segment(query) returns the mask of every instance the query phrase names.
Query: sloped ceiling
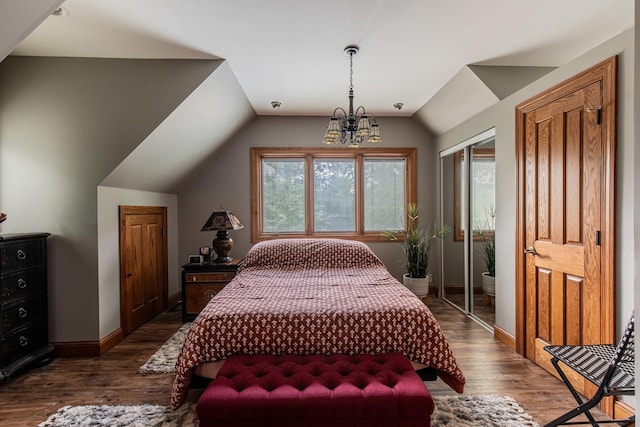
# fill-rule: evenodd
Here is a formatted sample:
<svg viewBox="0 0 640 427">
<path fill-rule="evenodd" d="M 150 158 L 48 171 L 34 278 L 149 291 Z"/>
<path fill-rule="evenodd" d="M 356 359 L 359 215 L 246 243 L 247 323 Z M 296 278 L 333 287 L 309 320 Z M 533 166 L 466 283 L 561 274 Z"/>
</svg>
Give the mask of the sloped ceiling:
<svg viewBox="0 0 640 427">
<path fill-rule="evenodd" d="M 464 67 L 431 98 L 424 106 L 417 111 L 414 117 L 422 123 L 435 134 L 442 134 L 510 95 L 556 68 L 553 67 L 525 67 L 478 65 L 470 65 Z"/>
<path fill-rule="evenodd" d="M 361 51 L 354 59 L 355 104 L 365 106 L 369 112 L 382 116 L 412 116 L 466 64 L 510 66 L 558 66 L 566 63 L 633 25 L 634 0 L 485 0 L 481 1 L 465 0 L 430 1 L 420 0 L 326 0 L 320 1 L 278 0 L 263 1 L 193 0 L 66 0 L 63 4 L 70 16 L 48 18 L 14 50 L 14 55 L 81 57 L 193 59 L 226 59 L 253 108 L 259 115 L 326 116 L 337 106 L 345 107 L 349 82 L 348 59 L 342 51 L 347 45 L 357 44 Z M 271 107 L 272 100 L 282 101 L 282 107 L 275 112 Z M 405 103 L 401 112 L 393 109 L 396 102 Z"/>
<path fill-rule="evenodd" d="M 474 72 L 485 85 L 501 100 L 507 97 L 555 69 L 557 67 L 504 66 L 486 65 L 468 65 L 469 69 Z"/>
<path fill-rule="evenodd" d="M 8 55 L 111 58 L 220 59 L 225 61 L 104 180 L 103 184 L 152 191 L 173 191 L 185 182 L 186 176 L 254 115 L 328 116 L 335 107 L 346 107 L 349 76 L 344 47 L 356 43 L 361 51 L 354 59 L 353 81 L 356 105 L 363 105 L 375 115 L 413 117 L 438 135 L 508 95 L 547 69 L 564 64 L 633 25 L 634 0 L 539 0 L 535 2 L 492 0 L 483 1 L 453 0 L 444 2 L 377 0 L 328 0 L 321 2 L 303 2 L 296 0 L 273 0 L 268 2 L 175 0 L 23 0 L 11 2 L 0 16 L 0 60 Z M 70 13 L 61 17 L 48 16 L 60 4 Z M 274 99 L 283 102 L 278 111 L 270 108 Z M 392 106 L 401 101 L 405 107 L 398 112 Z"/>
<path fill-rule="evenodd" d="M 102 183 L 103 186 L 116 187 L 168 193 L 176 191 L 200 163 L 202 159 L 206 158 L 229 138 L 235 132 L 255 116 L 255 114 L 227 63 L 220 59 L 218 67 L 152 132 L 145 139 Z"/>
<path fill-rule="evenodd" d="M 63 0 L 22 0 L 18 1 L 12 1 L 10 5 L 6 2 L 3 3 L 3 12 L 0 16 L 0 63 L 7 56 L 31 33 L 61 4 Z"/>
</svg>

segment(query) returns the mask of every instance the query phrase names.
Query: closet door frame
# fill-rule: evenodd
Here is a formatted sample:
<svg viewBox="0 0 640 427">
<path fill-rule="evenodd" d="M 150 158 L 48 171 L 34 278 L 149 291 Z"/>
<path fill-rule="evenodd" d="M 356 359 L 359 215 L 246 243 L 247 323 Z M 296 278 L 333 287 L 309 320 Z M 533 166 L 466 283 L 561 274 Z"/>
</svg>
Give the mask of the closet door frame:
<svg viewBox="0 0 640 427">
<path fill-rule="evenodd" d="M 444 264 L 446 260 L 443 241 L 440 242 L 440 277 L 439 292 L 443 299 L 473 318 L 489 329 L 494 327 L 488 324 L 473 313 L 473 268 L 474 258 L 473 233 L 463 232 L 464 265 L 464 307 L 457 305 L 448 299 L 445 289 L 445 283 Z M 490 139 L 495 139 L 495 128 L 490 128 L 462 142 L 440 152 L 440 162 L 439 166 L 440 172 L 440 224 L 444 223 L 445 214 L 444 209 L 451 208 L 444 203 L 444 180 L 443 159 L 447 156 L 454 156 L 458 151 L 463 151 L 464 158 L 470 159 L 472 155 L 472 148 L 476 145 Z M 471 215 L 471 165 L 471 161 L 464 161 L 462 165 L 462 180 L 460 184 L 464 189 L 460 200 L 454 200 L 454 209 L 461 209 L 465 212 L 461 219 L 462 230 L 473 230 Z M 449 236 L 452 240 L 455 236 Z"/>
</svg>

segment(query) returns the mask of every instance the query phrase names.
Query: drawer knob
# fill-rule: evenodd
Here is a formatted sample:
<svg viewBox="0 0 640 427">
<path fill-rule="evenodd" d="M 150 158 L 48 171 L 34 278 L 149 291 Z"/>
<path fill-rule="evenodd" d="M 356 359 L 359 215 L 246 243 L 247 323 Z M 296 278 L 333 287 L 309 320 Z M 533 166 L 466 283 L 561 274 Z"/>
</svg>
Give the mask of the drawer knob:
<svg viewBox="0 0 640 427">
<path fill-rule="evenodd" d="M 19 289 L 25 289 L 27 287 L 27 283 L 24 279 L 20 278 L 21 279 L 18 279 L 17 285 Z"/>
<path fill-rule="evenodd" d="M 26 318 L 28 313 L 26 309 L 24 307 L 20 307 L 18 310 L 18 316 L 21 318 Z"/>
<path fill-rule="evenodd" d="M 203 294 L 203 298 L 205 302 L 207 302 L 214 297 L 217 293 L 213 290 L 208 290 Z"/>
<path fill-rule="evenodd" d="M 19 345 L 22 347 L 26 346 L 28 343 L 28 339 L 24 336 L 21 335 L 19 338 Z"/>
<path fill-rule="evenodd" d="M 18 260 L 25 260 L 27 258 L 27 254 L 22 250 L 21 249 L 17 251 L 17 255 L 16 255 Z"/>
</svg>

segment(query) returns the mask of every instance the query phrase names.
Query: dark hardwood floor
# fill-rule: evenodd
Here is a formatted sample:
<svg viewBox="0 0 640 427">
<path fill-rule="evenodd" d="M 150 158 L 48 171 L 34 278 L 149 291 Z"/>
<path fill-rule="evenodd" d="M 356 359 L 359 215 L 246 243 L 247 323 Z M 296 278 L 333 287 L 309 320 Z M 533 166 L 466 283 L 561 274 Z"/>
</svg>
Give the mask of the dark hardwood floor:
<svg viewBox="0 0 640 427">
<path fill-rule="evenodd" d="M 173 374 L 139 375 L 136 370 L 181 326 L 180 310 L 169 310 L 138 329 L 109 352 L 98 358 L 56 359 L 50 364 L 24 372 L 0 385 L 0 426 L 35 426 L 66 405 L 113 404 L 136 404 L 147 403 L 168 405 L 173 378 Z M 440 323 L 467 378 L 465 394 L 490 394 L 511 396 L 541 425 L 572 407 L 572 398 L 562 383 L 528 360 L 524 359 L 493 338 L 492 334 L 448 304 L 433 297 L 429 297 L 428 305 Z M 427 384 L 433 395 L 456 394 L 439 380 Z M 195 401 L 198 395 L 197 391 L 190 394 L 189 399 Z"/>
<path fill-rule="evenodd" d="M 475 315 L 475 316 L 488 325 L 493 326 L 495 323 L 495 304 L 493 300 L 481 293 L 482 294 L 474 294 L 473 310 L 472 311 Z M 447 294 L 446 299 L 453 304 L 464 309 L 465 303 L 465 294 Z"/>
</svg>

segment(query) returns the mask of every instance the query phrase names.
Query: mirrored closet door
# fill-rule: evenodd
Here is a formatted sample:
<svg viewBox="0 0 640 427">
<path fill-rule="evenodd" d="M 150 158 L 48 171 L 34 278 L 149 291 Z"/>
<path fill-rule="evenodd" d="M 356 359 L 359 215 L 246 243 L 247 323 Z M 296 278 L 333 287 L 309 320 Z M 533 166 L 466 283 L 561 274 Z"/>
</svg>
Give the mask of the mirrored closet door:
<svg viewBox="0 0 640 427">
<path fill-rule="evenodd" d="M 442 255 L 441 294 L 443 298 L 461 310 L 471 315 L 488 327 L 493 327 L 495 320 L 495 237 L 495 130 L 491 129 L 441 153 L 441 222 L 451 226 L 452 232 L 442 239 Z"/>
</svg>

